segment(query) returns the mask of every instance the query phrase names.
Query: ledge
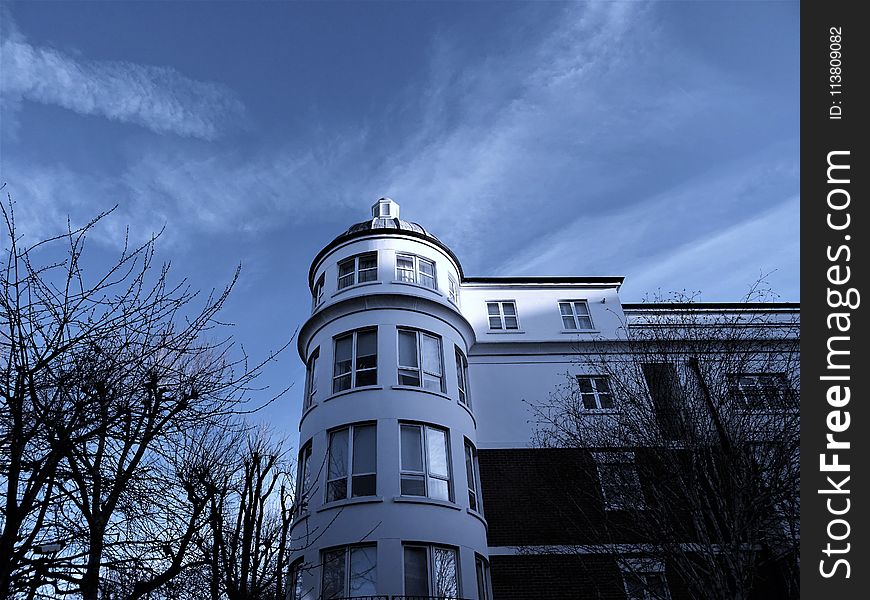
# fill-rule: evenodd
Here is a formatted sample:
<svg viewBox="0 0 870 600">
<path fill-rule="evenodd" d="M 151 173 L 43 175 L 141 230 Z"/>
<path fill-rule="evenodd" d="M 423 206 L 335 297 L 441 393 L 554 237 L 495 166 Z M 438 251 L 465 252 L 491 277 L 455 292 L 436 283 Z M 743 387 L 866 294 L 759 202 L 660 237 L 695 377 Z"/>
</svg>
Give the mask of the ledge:
<svg viewBox="0 0 870 600">
<path fill-rule="evenodd" d="M 451 397 L 445 393 L 431 390 L 422 387 L 402 385 L 396 384 L 398 385 L 394 385 L 389 388 L 393 390 L 412 391 L 427 394 L 440 397 L 449 400 L 454 401 Z"/>
<path fill-rule="evenodd" d="M 392 500 L 399 503 L 406 503 L 423 504 L 443 507 L 459 511 L 463 508 L 452 502 L 421 496 L 395 496 Z"/>
<path fill-rule="evenodd" d="M 456 403 L 464 409 L 468 414 L 471 418 L 475 428 L 476 430 L 476 418 L 474 414 L 471 409 L 468 405 L 464 404 L 458 400 L 456 400 Z"/>
<path fill-rule="evenodd" d="M 356 392 L 363 391 L 369 391 L 382 390 L 385 388 L 379 385 L 372 385 L 368 386 L 364 386 L 352 388 L 338 392 L 332 394 L 324 399 L 322 402 L 326 402 L 338 397 L 342 396 Z"/>
<path fill-rule="evenodd" d="M 297 526 L 305 522 L 309 518 L 310 514 L 310 510 L 306 510 L 305 512 L 299 515 L 295 516 L 291 525 L 289 531 L 293 531 Z"/>
<path fill-rule="evenodd" d="M 483 523 L 484 527 L 488 529 L 488 524 L 482 513 L 480 513 L 470 508 L 466 508 L 466 512 L 477 519 Z"/>
<path fill-rule="evenodd" d="M 337 291 L 330 296 L 331 298 L 335 298 L 335 297 L 355 289 L 358 288 L 374 285 L 379 285 L 384 283 L 379 280 L 374 281 L 359 283 L 343 288 Z M 312 312 L 316 312 L 316 310 Z"/>
<path fill-rule="evenodd" d="M 560 332 L 563 334 L 577 335 L 580 334 L 599 334 L 602 332 L 596 329 L 588 330 L 568 330 L 564 329 Z"/>
<path fill-rule="evenodd" d="M 438 296 L 443 298 L 444 296 L 437 287 L 433 287 L 427 286 L 417 283 L 397 280 L 393 280 L 391 283 L 398 285 L 408 286 L 417 288 L 431 292 Z"/>
<path fill-rule="evenodd" d="M 318 403 L 316 402 L 312 402 L 311 406 L 303 410 L 302 414 L 300 415 L 299 424 L 299 430 L 301 433 L 302 424 L 306 417 L 310 413 L 317 407 Z"/>
<path fill-rule="evenodd" d="M 356 497 L 339 500 L 324 504 L 315 511 L 319 512 L 340 508 L 351 505 L 374 503 L 379 503 L 384 501 L 382 496 L 365 496 L 363 497 Z"/>
<path fill-rule="evenodd" d="M 521 334 L 527 333 L 523 330 L 516 329 L 518 330 L 489 330 L 485 333 L 489 334 L 498 335 Z"/>
</svg>

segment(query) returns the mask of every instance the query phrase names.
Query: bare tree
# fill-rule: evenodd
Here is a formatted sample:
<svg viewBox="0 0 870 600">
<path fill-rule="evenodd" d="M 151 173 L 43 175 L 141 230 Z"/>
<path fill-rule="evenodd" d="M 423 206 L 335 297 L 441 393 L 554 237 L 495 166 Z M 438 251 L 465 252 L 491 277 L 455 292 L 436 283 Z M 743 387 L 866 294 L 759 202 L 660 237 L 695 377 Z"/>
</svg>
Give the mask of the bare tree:
<svg viewBox="0 0 870 600">
<path fill-rule="evenodd" d="M 231 429 L 233 416 L 247 406 L 253 380 L 275 355 L 251 366 L 243 354 L 238 359 L 231 337 L 217 338 L 218 316 L 238 276 L 238 269 L 225 288 L 202 299 L 183 280 L 172 284 L 169 265 L 155 265 L 155 237 L 136 247 L 125 246 L 116 260 L 97 276 L 90 276 L 82 258 L 87 236 L 104 216 L 54 237 L 25 245 L 16 226 L 12 198 L 0 206 L 8 237 L 0 278 L 0 483 L 0 597 L 74 596 L 94 600 L 114 585 L 132 599 L 147 596 L 185 571 L 197 568 L 190 551 L 205 527 L 216 489 L 206 477 L 213 465 L 196 464 L 195 458 L 210 455 L 190 440 L 191 431 Z"/>
<path fill-rule="evenodd" d="M 744 599 L 773 580 L 792 597 L 798 597 L 799 446 L 799 322 L 795 312 L 756 302 L 769 297 L 760 281 L 742 303 L 707 307 L 683 293 L 631 310 L 622 329 L 622 339 L 585 344 L 577 350 L 577 369 L 547 400 L 531 403 L 537 418 L 537 443 L 544 447 L 582 450 L 586 482 L 553 485 L 564 492 L 556 497 L 571 528 L 594 533 L 594 540 L 580 542 L 570 551 L 612 554 L 623 572 L 628 590 L 639 589 L 639 597 L 665 598 L 659 577 L 644 577 L 643 560 L 658 562 L 692 598 Z"/>
</svg>

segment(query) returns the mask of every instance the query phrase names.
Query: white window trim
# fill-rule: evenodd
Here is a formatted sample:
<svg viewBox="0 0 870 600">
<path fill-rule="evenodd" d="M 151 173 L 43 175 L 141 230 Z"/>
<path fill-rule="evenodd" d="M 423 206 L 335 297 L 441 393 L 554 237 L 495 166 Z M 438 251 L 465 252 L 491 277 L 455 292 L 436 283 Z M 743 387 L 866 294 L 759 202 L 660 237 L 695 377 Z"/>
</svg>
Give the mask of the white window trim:
<svg viewBox="0 0 870 600">
<path fill-rule="evenodd" d="M 326 486 L 324 492 L 324 503 L 340 502 L 358 498 L 371 498 L 377 496 L 377 471 L 354 473 L 353 468 L 354 436 L 354 429 L 358 427 L 374 427 L 375 433 L 375 465 L 377 469 L 377 422 L 362 422 L 339 427 L 329 430 L 327 434 Z M 329 474 L 330 455 L 332 435 L 346 429 L 348 433 L 348 440 L 346 474 L 342 477 L 330 479 Z M 375 475 L 375 492 L 369 495 L 353 496 L 353 477 L 366 475 Z M 329 500 L 329 483 L 342 480 L 346 480 L 346 494 L 344 498 Z"/>
<path fill-rule="evenodd" d="M 576 375 L 582 408 L 583 411 L 598 412 L 615 412 L 617 409 L 612 387 L 610 385 L 609 376 L 596 374 L 580 374 Z M 588 396 L 590 394 L 582 392 L 579 387 L 580 383 L 580 379 L 590 379 L 592 387 L 592 397 L 595 402 L 596 407 L 590 408 L 586 407 L 583 401 L 584 395 Z M 607 380 L 607 390 L 606 394 L 610 396 L 612 407 L 607 407 L 602 406 L 601 399 L 602 391 L 598 389 L 598 385 L 597 380 L 602 379 Z"/>
<path fill-rule="evenodd" d="M 414 254 L 405 252 L 396 252 L 396 259 L 395 281 L 399 283 L 411 283 L 429 289 L 438 290 L 437 264 L 434 260 Z M 413 280 L 409 281 L 399 276 L 399 257 L 412 259 L 413 266 Z M 432 285 L 428 285 L 421 281 L 421 277 L 420 265 L 420 261 L 424 261 L 432 265 Z M 408 270 L 402 269 L 403 273 Z"/>
<path fill-rule="evenodd" d="M 455 304 L 458 305 L 459 301 L 459 285 L 456 279 L 453 274 L 448 272 L 448 299 Z"/>
<path fill-rule="evenodd" d="M 640 479 L 637 471 L 634 452 L 608 451 L 610 452 L 593 452 L 593 458 L 596 465 L 602 497 L 606 510 L 641 510 L 645 508 L 646 504 Z M 603 473 L 606 468 L 615 465 L 622 467 L 629 466 L 631 475 L 633 480 L 632 484 L 635 488 L 636 496 L 633 500 L 625 497 L 609 499 Z"/>
<path fill-rule="evenodd" d="M 316 347 L 310 355 L 306 364 L 306 374 L 305 393 L 303 407 L 303 412 L 307 410 L 313 406 L 315 402 L 315 397 L 317 393 L 317 364 L 320 358 L 320 347 Z"/>
<path fill-rule="evenodd" d="M 757 413 L 774 412 L 786 412 L 791 411 L 796 412 L 799 408 L 799 404 L 793 400 L 789 401 L 788 397 L 791 392 L 785 373 L 770 371 L 766 372 L 741 372 L 728 374 L 729 383 L 732 397 L 740 403 L 740 409 L 749 412 Z M 759 378 L 771 378 L 778 382 L 777 388 L 780 406 L 772 406 L 768 404 L 762 393 L 763 387 L 759 386 Z M 764 400 L 765 406 L 752 406 L 748 401 L 748 390 L 744 390 L 739 383 L 739 378 L 753 378 L 760 397 Z"/>
<path fill-rule="evenodd" d="M 521 325 L 519 321 L 518 308 L 515 300 L 486 300 L 486 312 L 488 328 L 490 332 L 498 332 L 515 333 L 521 331 Z M 517 327 L 508 329 L 505 322 L 504 304 L 512 304 L 514 309 L 514 315 L 507 315 L 515 318 L 517 322 Z M 498 304 L 499 315 L 491 315 L 489 312 L 489 304 Z M 500 328 L 493 328 L 490 319 L 497 316 L 500 320 Z"/>
<path fill-rule="evenodd" d="M 457 364 L 457 393 L 458 401 L 471 411 L 472 405 L 470 395 L 468 373 L 468 362 L 467 358 L 460 348 L 455 345 L 454 357 Z M 463 395 L 465 399 L 463 401 Z"/>
<path fill-rule="evenodd" d="M 397 327 L 397 333 L 396 338 L 397 342 L 397 385 L 418 388 L 424 391 L 446 393 L 446 379 L 444 369 L 444 364 L 443 339 L 439 335 L 418 329 L 406 327 Z M 430 371 L 427 371 L 423 363 L 423 336 L 427 336 L 438 341 L 440 368 L 441 372 L 440 376 Z M 401 355 L 399 344 L 401 332 L 407 332 L 414 333 L 416 338 L 417 367 L 400 365 Z M 410 371 L 417 371 L 420 384 L 417 386 L 400 382 L 399 376 L 401 370 Z M 440 390 L 430 390 L 424 386 L 424 375 L 434 378 L 436 377 L 440 378 Z"/>
<path fill-rule="evenodd" d="M 557 301 L 557 307 L 559 311 L 560 320 L 562 320 L 562 327 L 564 331 L 575 332 L 592 332 L 596 331 L 594 322 L 592 318 L 589 303 L 587 299 L 563 299 Z M 564 326 L 564 318 L 569 316 L 573 319 L 574 326 L 570 328 Z M 581 317 L 589 318 L 590 326 L 587 328 L 579 326 Z M 586 315 L 579 314 L 576 307 L 577 303 L 586 306 Z M 569 315 L 562 313 L 562 304 L 569 304 L 572 313 Z"/>
<path fill-rule="evenodd" d="M 479 469 L 478 454 L 477 449 L 473 443 L 466 438 L 463 446 L 463 457 L 466 467 L 466 479 L 468 479 L 467 450 L 471 449 L 472 471 L 472 481 L 467 481 L 467 488 L 469 495 L 473 494 L 475 499 L 475 507 L 472 508 L 470 498 L 469 501 L 469 508 L 480 515 L 484 515 L 482 500 Z"/>
<path fill-rule="evenodd" d="M 325 286 L 325 273 L 321 273 L 320 277 L 316 281 L 312 293 L 312 310 L 313 310 L 320 306 L 324 300 Z"/>
<path fill-rule="evenodd" d="M 368 385 L 364 386 L 357 385 L 357 373 L 362 372 L 375 371 L 375 383 L 370 385 L 376 385 L 377 381 L 378 359 L 377 345 L 378 341 L 378 328 L 364 328 L 344 333 L 334 336 L 333 341 L 332 382 L 332 394 L 334 395 L 346 392 L 361 387 L 369 387 Z M 376 349 L 375 358 L 375 366 L 370 368 L 360 369 L 357 368 L 357 358 L 358 334 L 369 332 L 375 332 L 375 338 Z M 351 370 L 347 373 L 339 375 L 335 375 L 336 357 L 336 349 L 338 340 L 351 335 Z M 351 378 L 351 383 L 350 387 L 342 390 L 336 390 L 336 384 L 337 380 L 348 375 L 349 373 Z"/>
<path fill-rule="evenodd" d="M 310 460 L 312 453 L 313 444 L 312 440 L 308 440 L 300 450 L 297 463 L 297 481 L 296 485 L 297 499 L 297 515 L 308 512 L 312 485 L 311 477 Z"/>
<path fill-rule="evenodd" d="M 400 482 L 399 492 L 401 496 L 411 498 L 428 498 L 439 501 L 455 502 L 455 496 L 451 446 L 449 429 L 424 423 L 399 421 L 400 462 L 399 466 Z M 445 481 L 441 476 L 430 474 L 428 442 L 429 430 L 436 430 L 445 433 L 446 449 L 448 499 L 430 497 L 429 478 Z M 416 427 L 421 429 L 421 451 L 423 471 L 421 472 L 404 469 L 401 463 L 401 433 L 402 427 Z M 424 496 L 404 494 L 401 488 L 401 479 L 403 475 L 416 476 L 422 476 L 423 480 Z"/>
<path fill-rule="evenodd" d="M 327 548 L 321 550 L 321 564 L 325 565 L 325 555 L 340 550 L 344 551 L 344 579 L 341 599 L 348 598 L 350 593 L 350 579 L 351 575 L 350 562 L 350 553 L 353 549 L 367 547 L 375 549 L 375 567 L 377 570 L 377 543 L 363 543 L 357 544 Z M 318 598 L 324 593 L 323 586 L 323 578 L 325 575 L 325 567 L 321 575 L 321 593 Z M 374 583 L 377 585 L 377 581 Z"/>
<path fill-rule="evenodd" d="M 337 262 L 337 290 L 341 291 L 357 285 L 378 281 L 378 272 L 379 260 L 377 251 L 370 251 L 348 257 Z M 353 263 L 353 270 L 348 274 L 343 277 L 351 276 L 351 282 L 345 286 L 341 284 L 342 277 L 341 272 L 341 266 L 351 262 Z M 373 256 L 375 260 L 375 266 L 360 270 L 360 260 L 363 258 L 368 258 Z M 360 275 L 362 271 L 374 271 L 376 278 L 364 282 L 360 281 Z"/>
<path fill-rule="evenodd" d="M 462 598 L 462 581 L 459 549 L 455 547 L 439 544 L 411 543 L 402 543 L 402 580 L 404 593 L 407 594 L 407 590 L 405 590 L 405 575 L 406 563 L 404 554 L 405 548 L 411 547 L 416 548 L 425 548 L 427 551 L 427 566 L 428 583 L 429 589 L 428 593 L 431 598 L 436 598 L 435 561 L 435 549 L 450 550 L 453 554 L 456 573 L 456 598 Z"/>
</svg>

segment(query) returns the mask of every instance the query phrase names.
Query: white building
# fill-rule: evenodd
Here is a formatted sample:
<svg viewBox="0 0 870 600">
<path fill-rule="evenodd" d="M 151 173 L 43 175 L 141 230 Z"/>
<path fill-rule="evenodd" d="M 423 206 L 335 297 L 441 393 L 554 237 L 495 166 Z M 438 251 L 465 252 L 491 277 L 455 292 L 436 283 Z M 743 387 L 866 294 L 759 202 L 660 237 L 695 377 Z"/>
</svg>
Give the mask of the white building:
<svg viewBox="0 0 870 600">
<path fill-rule="evenodd" d="M 498 498 L 498 511 L 491 513 L 481 487 L 498 488 L 499 461 L 521 460 L 529 452 L 532 428 L 527 401 L 542 397 L 576 367 L 577 346 L 587 341 L 618 340 L 626 319 L 649 308 L 621 304 L 618 293 L 623 277 L 467 277 L 453 251 L 421 226 L 399 218 L 399 205 L 384 197 L 374 204 L 372 219 L 358 223 L 326 245 L 313 260 L 308 278 L 313 297 L 312 315 L 299 331 L 298 348 L 308 372 L 300 429 L 299 482 L 305 499 L 291 531 L 295 549 L 291 598 L 320 599 L 359 597 L 414 597 L 491 599 L 493 581 L 504 590 L 535 578 L 518 566 L 523 559 L 516 551 L 526 535 L 514 523 L 527 522 L 534 507 Z M 562 568 L 557 557 L 524 563 L 542 577 L 552 577 Z M 794 313 L 798 307 L 784 304 L 775 310 Z M 595 391 L 595 402 L 607 402 L 607 394 Z M 482 487 L 479 463 L 486 463 Z"/>
</svg>

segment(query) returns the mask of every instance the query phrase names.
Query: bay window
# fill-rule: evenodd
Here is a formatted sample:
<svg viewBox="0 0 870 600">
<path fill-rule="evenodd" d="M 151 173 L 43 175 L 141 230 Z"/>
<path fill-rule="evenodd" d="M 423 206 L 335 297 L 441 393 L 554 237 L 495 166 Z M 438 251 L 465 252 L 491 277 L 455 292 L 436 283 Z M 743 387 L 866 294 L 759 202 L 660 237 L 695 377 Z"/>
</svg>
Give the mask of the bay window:
<svg viewBox="0 0 870 600">
<path fill-rule="evenodd" d="M 448 434 L 446 430 L 427 425 L 417 424 L 400 424 L 401 464 L 400 468 L 401 494 L 407 496 L 420 496 L 449 501 L 452 500 L 452 493 Z"/>
<path fill-rule="evenodd" d="M 334 360 L 333 393 L 368 385 L 377 385 L 377 331 L 373 329 L 366 329 L 344 334 L 335 338 L 334 345 Z"/>
<path fill-rule="evenodd" d="M 440 392 L 444 391 L 443 367 L 441 341 L 440 337 L 417 330 L 398 329 L 398 384 L 419 387 Z"/>
<path fill-rule="evenodd" d="M 377 460 L 376 453 L 376 424 L 360 424 L 333 430 L 329 435 L 327 474 L 326 503 L 355 497 L 376 495 Z"/>
</svg>

